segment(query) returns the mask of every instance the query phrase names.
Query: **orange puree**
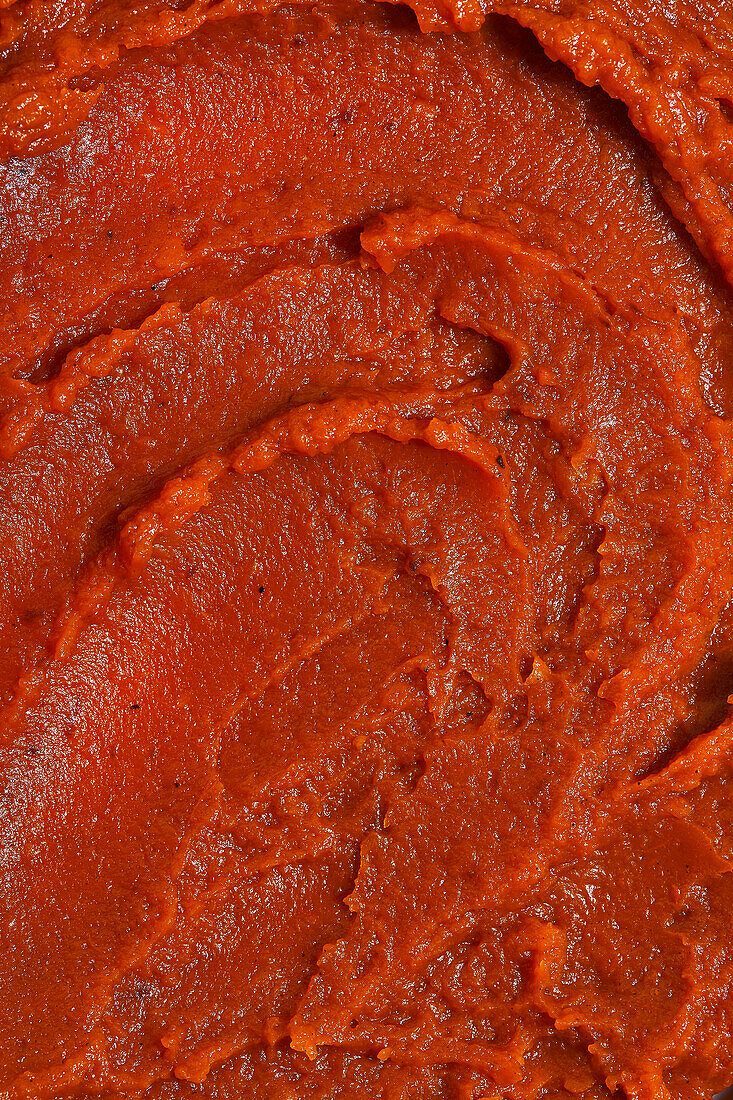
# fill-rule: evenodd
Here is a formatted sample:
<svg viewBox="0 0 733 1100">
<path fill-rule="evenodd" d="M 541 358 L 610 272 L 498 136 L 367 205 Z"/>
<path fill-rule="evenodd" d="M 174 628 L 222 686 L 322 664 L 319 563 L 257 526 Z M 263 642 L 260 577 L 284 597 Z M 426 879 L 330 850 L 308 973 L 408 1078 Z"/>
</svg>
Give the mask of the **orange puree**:
<svg viewBox="0 0 733 1100">
<path fill-rule="evenodd" d="M 730 0 L 416 0 L 411 7 L 360 0 L 0 0 L 0 1100 L 708 1100 L 733 1079 L 733 308 L 733 14 Z"/>
</svg>

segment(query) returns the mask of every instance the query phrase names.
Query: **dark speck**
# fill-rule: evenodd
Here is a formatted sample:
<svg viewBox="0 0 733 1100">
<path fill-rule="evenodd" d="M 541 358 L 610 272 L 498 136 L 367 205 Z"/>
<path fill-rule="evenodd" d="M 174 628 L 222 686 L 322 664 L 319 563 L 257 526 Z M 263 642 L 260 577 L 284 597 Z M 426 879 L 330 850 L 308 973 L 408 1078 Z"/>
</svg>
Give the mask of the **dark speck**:
<svg viewBox="0 0 733 1100">
<path fill-rule="evenodd" d="M 502 455 L 498 455 L 496 459 L 497 465 L 502 469 L 506 468 L 505 467 L 505 462 Z"/>
<path fill-rule="evenodd" d="M 18 158 L 10 157 L 7 163 L 9 174 L 17 180 L 22 179 L 31 174 L 32 168 L 31 164 L 27 161 Z"/>
<path fill-rule="evenodd" d="M 131 710 L 137 710 L 141 707 L 139 703 L 133 703 L 129 706 Z"/>
</svg>

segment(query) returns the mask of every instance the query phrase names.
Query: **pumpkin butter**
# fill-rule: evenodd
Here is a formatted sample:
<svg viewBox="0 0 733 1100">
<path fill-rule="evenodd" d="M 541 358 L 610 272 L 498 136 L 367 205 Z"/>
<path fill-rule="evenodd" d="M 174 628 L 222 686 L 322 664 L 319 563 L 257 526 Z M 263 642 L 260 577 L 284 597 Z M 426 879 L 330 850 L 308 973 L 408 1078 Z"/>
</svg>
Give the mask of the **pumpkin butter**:
<svg viewBox="0 0 733 1100">
<path fill-rule="evenodd" d="M 728 0 L 418 0 L 411 7 L 354 0 L 277 5 L 273 0 L 0 0 L 0 1097 L 92 1100 L 708 1100 L 733 1079 L 733 432 L 733 11 Z"/>
</svg>

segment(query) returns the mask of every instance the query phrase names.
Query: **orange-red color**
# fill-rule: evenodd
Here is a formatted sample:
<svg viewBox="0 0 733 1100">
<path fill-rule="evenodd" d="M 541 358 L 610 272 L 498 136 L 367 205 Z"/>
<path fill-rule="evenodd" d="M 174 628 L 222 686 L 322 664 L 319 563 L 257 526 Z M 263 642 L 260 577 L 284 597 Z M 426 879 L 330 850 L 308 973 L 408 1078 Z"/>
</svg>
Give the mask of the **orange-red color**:
<svg viewBox="0 0 733 1100">
<path fill-rule="evenodd" d="M 0 1096 L 116 1100 L 706 1100 L 733 1078 L 733 577 L 732 538 L 733 18 L 728 0 L 416 0 L 412 7 L 343 0 L 277 6 L 276 0 L 0 0 Z"/>
</svg>

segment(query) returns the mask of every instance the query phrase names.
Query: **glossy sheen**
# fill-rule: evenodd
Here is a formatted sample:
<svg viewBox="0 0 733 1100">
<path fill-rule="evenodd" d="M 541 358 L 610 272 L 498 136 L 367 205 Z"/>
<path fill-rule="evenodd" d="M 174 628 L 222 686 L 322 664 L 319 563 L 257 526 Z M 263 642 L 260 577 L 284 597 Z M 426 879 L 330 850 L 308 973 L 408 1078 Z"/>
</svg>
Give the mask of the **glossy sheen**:
<svg viewBox="0 0 733 1100">
<path fill-rule="evenodd" d="M 727 0 L 418 1 L 410 8 L 361 2 L 277 7 L 274 0 L 0 0 L 0 1096 L 82 1100 L 706 1100 L 733 1079 L 733 545 L 733 307 L 733 13 Z"/>
</svg>

